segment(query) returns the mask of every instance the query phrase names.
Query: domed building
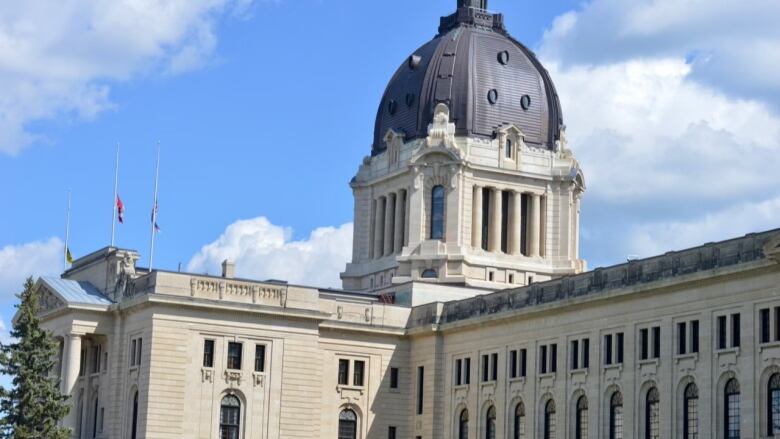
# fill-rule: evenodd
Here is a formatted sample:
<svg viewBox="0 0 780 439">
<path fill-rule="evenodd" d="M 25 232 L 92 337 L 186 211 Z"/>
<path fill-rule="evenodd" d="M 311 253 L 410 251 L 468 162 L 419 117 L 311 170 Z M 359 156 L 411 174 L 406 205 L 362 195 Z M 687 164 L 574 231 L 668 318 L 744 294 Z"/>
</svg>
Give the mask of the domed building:
<svg viewBox="0 0 780 439">
<path fill-rule="evenodd" d="M 63 422 L 75 439 L 297 439 L 451 439 L 482 438 L 543 439 L 778 438 L 780 429 L 780 230 L 770 231 L 589 271 L 579 256 L 579 211 L 585 186 L 583 174 L 566 141 L 564 120 L 552 79 L 532 53 L 507 33 L 502 15 L 488 11 L 486 0 L 458 0 L 455 14 L 442 18 L 437 35 L 400 63 L 379 104 L 372 144 L 351 183 L 355 198 L 353 258 L 342 274 L 343 290 L 237 278 L 233 261 L 224 261 L 221 277 L 137 267 L 138 252 L 110 246 L 75 260 L 61 276 L 38 278 L 41 325 L 52 333 L 60 347 L 56 371 L 72 409 Z"/>
<path fill-rule="evenodd" d="M 456 285 L 491 289 L 528 284 L 584 271 L 585 265 L 578 255 L 580 199 L 585 188 L 583 175 L 571 151 L 567 149 L 561 106 L 551 77 L 532 52 L 507 33 L 502 15 L 488 12 L 481 1 L 459 1 L 456 13 L 442 19 L 436 37 L 412 53 L 401 64 L 388 84 L 377 113 L 371 156 L 365 159 L 352 183 L 355 199 L 355 229 L 353 259 L 342 276 L 345 289 L 401 293 L 414 290 L 413 281 L 438 286 Z M 437 288 L 439 299 L 445 289 Z"/>
</svg>

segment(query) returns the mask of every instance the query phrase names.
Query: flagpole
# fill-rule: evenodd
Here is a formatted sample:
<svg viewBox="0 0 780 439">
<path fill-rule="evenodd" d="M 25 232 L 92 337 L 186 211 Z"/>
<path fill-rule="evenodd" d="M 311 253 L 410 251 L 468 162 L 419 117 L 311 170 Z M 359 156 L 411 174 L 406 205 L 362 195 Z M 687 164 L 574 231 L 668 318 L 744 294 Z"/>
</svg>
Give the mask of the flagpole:
<svg viewBox="0 0 780 439">
<path fill-rule="evenodd" d="M 67 257 L 69 250 L 69 233 L 70 223 L 71 201 L 71 191 L 72 190 L 68 189 L 67 201 L 66 220 L 65 248 L 64 257 L 65 257 L 66 267 L 69 262 Z"/>
<path fill-rule="evenodd" d="M 153 204 L 152 212 L 150 249 L 149 270 L 152 271 L 153 267 L 154 250 L 156 229 L 155 226 L 156 222 L 157 210 L 157 203 L 158 189 L 159 173 L 160 151 L 160 144 L 158 140 L 157 149 L 157 155 L 155 177 L 154 191 Z"/>
<path fill-rule="evenodd" d="M 117 143 L 116 150 L 115 177 L 114 191 L 113 195 L 112 206 L 112 218 L 111 241 L 111 247 L 114 247 L 115 243 L 115 233 L 116 225 L 117 207 L 118 187 L 119 165 L 119 143 Z"/>
</svg>

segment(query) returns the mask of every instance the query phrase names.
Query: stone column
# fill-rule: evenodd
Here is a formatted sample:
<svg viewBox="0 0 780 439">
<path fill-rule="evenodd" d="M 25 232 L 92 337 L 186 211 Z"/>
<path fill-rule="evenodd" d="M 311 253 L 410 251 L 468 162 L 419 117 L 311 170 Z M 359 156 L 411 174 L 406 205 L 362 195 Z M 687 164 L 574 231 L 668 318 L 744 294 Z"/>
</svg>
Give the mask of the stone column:
<svg viewBox="0 0 780 439">
<path fill-rule="evenodd" d="M 512 203 L 510 212 L 508 236 L 509 242 L 509 252 L 513 255 L 518 255 L 521 253 L 522 219 L 522 193 L 516 191 L 512 193 Z"/>
<path fill-rule="evenodd" d="M 533 194 L 531 197 L 531 206 L 529 214 L 530 215 L 529 228 L 530 256 L 533 257 L 540 257 L 540 235 L 541 229 L 540 225 L 541 215 L 541 196 L 537 194 Z"/>
<path fill-rule="evenodd" d="M 400 253 L 402 250 L 405 224 L 404 226 L 405 208 L 405 191 L 398 191 L 395 196 L 395 205 L 394 236 L 394 253 Z"/>
<path fill-rule="evenodd" d="M 63 421 L 63 426 L 70 429 L 75 434 L 79 421 L 79 414 L 77 411 L 78 402 L 75 398 L 74 390 L 77 382 L 80 368 L 82 340 L 81 335 L 77 334 L 68 334 L 65 338 L 65 345 L 62 366 L 62 393 L 73 397 L 68 402 L 71 406 L 70 411 Z"/>
<path fill-rule="evenodd" d="M 374 259 L 380 259 L 383 255 L 384 220 L 385 218 L 385 205 L 386 201 L 384 197 L 377 198 L 374 234 Z"/>
<path fill-rule="evenodd" d="M 494 252 L 501 252 L 502 206 L 502 191 L 496 188 L 492 188 L 491 191 L 491 204 L 490 202 L 491 214 L 489 220 L 490 225 L 489 240 L 489 251 Z"/>
<path fill-rule="evenodd" d="M 387 256 L 393 254 L 394 246 L 394 237 L 395 202 L 396 194 L 388 194 L 386 198 L 385 212 L 384 249 L 384 255 Z"/>
<path fill-rule="evenodd" d="M 473 198 L 472 221 L 472 246 L 475 248 L 482 249 L 482 230 L 483 226 L 482 221 L 483 215 L 482 211 L 483 203 L 483 191 L 482 187 L 475 185 L 473 188 Z"/>
</svg>

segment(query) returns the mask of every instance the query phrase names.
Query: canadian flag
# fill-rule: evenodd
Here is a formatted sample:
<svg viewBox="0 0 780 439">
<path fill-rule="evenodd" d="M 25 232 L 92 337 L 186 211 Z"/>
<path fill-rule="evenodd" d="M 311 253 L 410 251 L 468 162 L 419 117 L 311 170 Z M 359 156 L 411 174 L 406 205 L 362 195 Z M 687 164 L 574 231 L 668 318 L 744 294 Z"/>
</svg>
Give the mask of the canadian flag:
<svg viewBox="0 0 780 439">
<path fill-rule="evenodd" d="M 117 195 L 116 204 L 117 210 L 118 220 L 120 224 L 123 224 L 124 220 L 123 216 L 124 212 L 124 206 L 122 201 L 120 197 L 118 196 Z"/>
</svg>

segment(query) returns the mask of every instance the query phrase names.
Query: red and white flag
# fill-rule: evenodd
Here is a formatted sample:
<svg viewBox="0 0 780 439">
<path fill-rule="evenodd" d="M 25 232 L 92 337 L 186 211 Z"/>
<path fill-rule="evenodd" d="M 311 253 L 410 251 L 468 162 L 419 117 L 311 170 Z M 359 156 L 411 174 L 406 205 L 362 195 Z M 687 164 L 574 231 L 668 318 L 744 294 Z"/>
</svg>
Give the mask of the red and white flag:
<svg viewBox="0 0 780 439">
<path fill-rule="evenodd" d="M 117 195 L 116 203 L 117 213 L 117 218 L 120 224 L 124 224 L 124 206 L 122 201 L 120 197 Z"/>
</svg>

